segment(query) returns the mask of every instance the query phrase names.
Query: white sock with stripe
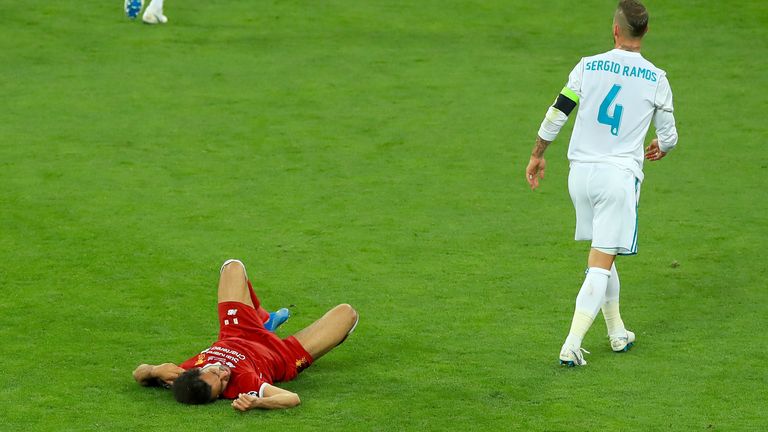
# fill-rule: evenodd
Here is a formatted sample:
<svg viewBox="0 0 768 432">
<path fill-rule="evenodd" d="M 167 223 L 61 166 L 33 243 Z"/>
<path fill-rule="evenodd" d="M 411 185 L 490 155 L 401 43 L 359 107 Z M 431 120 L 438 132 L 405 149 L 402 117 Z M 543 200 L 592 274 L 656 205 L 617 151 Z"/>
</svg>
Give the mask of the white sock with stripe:
<svg viewBox="0 0 768 432">
<path fill-rule="evenodd" d="M 591 326 L 593 321 L 604 302 L 608 282 L 611 272 L 607 270 L 595 267 L 590 267 L 587 272 L 584 282 L 577 297 L 575 310 L 569 334 L 562 348 L 576 349 L 580 348 L 584 337 Z"/>
<path fill-rule="evenodd" d="M 149 4 L 145 10 L 151 12 L 149 13 L 160 14 L 160 16 L 163 12 L 163 1 L 165 0 L 152 0 Z"/>
<path fill-rule="evenodd" d="M 620 288 L 620 280 L 614 263 L 611 269 L 611 274 L 607 286 L 605 298 L 605 302 L 602 307 L 602 310 L 606 325 L 607 331 L 609 337 L 624 337 L 626 334 L 626 330 L 620 314 L 619 302 Z"/>
</svg>

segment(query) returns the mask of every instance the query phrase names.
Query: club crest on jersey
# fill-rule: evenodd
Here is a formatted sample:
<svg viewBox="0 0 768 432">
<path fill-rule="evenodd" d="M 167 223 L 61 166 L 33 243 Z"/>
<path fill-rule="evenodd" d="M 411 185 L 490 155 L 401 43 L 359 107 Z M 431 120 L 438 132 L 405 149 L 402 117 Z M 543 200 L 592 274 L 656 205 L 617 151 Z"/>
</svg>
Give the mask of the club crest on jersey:
<svg viewBox="0 0 768 432">
<path fill-rule="evenodd" d="M 295 365 L 297 371 L 300 371 L 304 369 L 309 366 L 309 363 L 306 357 L 302 357 L 302 358 L 296 360 Z"/>
</svg>

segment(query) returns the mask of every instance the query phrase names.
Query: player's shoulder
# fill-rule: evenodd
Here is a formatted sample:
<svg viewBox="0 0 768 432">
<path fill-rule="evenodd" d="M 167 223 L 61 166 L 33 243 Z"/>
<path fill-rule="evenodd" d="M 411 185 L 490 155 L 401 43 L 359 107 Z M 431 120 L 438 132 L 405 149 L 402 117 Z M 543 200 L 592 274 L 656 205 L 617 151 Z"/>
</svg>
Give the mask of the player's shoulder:
<svg viewBox="0 0 768 432">
<path fill-rule="evenodd" d="M 656 76 L 661 77 L 666 77 L 666 71 L 659 67 L 640 52 L 634 52 L 618 49 L 614 49 L 594 56 L 592 57 L 596 59 L 606 60 L 612 60 L 642 68 L 646 70 L 651 70 L 655 72 Z"/>
<path fill-rule="evenodd" d="M 666 71 L 663 69 L 657 66 L 657 65 L 647 58 L 641 55 L 641 57 L 646 64 L 652 68 L 657 72 L 659 76 L 666 76 Z"/>
</svg>

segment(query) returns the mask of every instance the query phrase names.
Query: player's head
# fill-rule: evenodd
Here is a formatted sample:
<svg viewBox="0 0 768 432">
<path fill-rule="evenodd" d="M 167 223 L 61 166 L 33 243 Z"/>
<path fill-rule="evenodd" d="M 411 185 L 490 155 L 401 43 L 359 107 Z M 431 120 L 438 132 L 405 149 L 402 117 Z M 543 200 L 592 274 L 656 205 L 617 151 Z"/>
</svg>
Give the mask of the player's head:
<svg viewBox="0 0 768 432">
<path fill-rule="evenodd" d="M 231 376 L 231 370 L 225 366 L 216 364 L 214 365 L 208 365 L 203 368 L 193 368 L 180 375 L 173 383 L 173 388 L 174 398 L 179 402 L 187 404 L 203 404 L 214 401 L 221 395 L 228 384 Z"/>
<path fill-rule="evenodd" d="M 643 37 L 648 29 L 649 15 L 644 5 L 638 0 L 620 0 L 614 15 L 614 36 L 619 36 L 629 39 L 639 39 Z"/>
</svg>

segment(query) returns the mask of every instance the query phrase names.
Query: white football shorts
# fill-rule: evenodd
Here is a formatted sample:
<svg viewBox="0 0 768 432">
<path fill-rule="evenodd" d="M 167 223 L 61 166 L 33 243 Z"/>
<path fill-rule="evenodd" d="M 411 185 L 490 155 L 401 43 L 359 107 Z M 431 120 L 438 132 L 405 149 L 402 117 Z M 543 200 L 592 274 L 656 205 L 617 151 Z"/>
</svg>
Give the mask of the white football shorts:
<svg viewBox="0 0 768 432">
<path fill-rule="evenodd" d="M 576 213 L 576 221 L 575 240 L 592 240 L 592 248 L 614 250 L 620 255 L 632 255 L 637 253 L 638 207 L 641 183 L 632 172 L 619 166 L 605 163 L 584 163 L 572 162 L 569 175 L 569 191 Z"/>
</svg>

